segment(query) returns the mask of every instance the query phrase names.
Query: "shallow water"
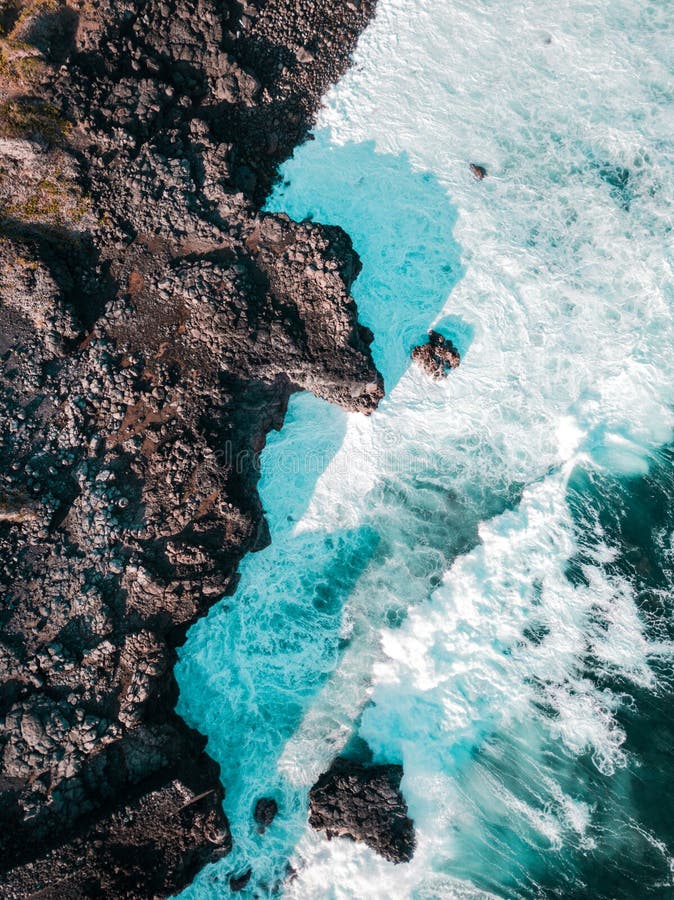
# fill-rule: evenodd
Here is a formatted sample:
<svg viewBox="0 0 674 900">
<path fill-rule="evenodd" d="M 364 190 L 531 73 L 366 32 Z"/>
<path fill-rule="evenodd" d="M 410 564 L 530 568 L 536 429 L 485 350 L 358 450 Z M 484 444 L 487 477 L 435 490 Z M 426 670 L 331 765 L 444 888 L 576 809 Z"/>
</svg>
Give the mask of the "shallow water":
<svg viewBox="0 0 674 900">
<path fill-rule="evenodd" d="M 671 803 L 674 775 L 672 588 L 674 577 L 672 450 L 673 394 L 672 166 L 674 6 L 626 0 L 587 4 L 383 0 L 345 79 L 330 93 L 317 135 L 287 165 L 269 207 L 346 228 L 364 263 L 353 289 L 362 319 L 375 333 L 373 352 L 386 381 L 387 397 L 372 418 L 347 414 L 307 395 L 293 397 L 284 429 L 271 437 L 262 457 L 261 495 L 270 520 L 272 546 L 244 560 L 240 588 L 191 629 L 178 668 L 180 714 L 209 737 L 208 751 L 221 763 L 235 851 L 203 872 L 184 897 L 227 897 L 229 876 L 253 868 L 244 896 L 309 898 L 606 897 L 673 895 Z M 361 845 L 323 839 L 306 826 L 307 790 L 337 752 L 358 746 L 365 739 L 377 760 L 404 763 L 403 789 L 417 828 L 418 848 L 412 863 L 394 867 Z M 409 351 L 432 325 L 452 337 L 464 356 L 461 367 L 437 384 L 409 364 Z M 262 837 L 251 822 L 255 799 L 272 794 L 279 801 L 280 815 Z M 487 166 L 488 177 L 477 183 L 467 169 L 471 160 Z M 283 883 L 289 860 L 298 876 Z"/>
</svg>

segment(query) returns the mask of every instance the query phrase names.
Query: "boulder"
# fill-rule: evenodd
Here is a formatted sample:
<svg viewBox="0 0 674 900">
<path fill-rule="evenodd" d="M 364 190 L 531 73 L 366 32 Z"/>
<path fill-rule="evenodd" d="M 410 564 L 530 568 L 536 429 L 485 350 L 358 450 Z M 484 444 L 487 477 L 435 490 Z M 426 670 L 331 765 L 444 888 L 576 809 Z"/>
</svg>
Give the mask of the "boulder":
<svg viewBox="0 0 674 900">
<path fill-rule="evenodd" d="M 364 842 L 383 857 L 395 863 L 410 862 L 415 848 L 414 822 L 408 817 L 406 802 L 399 788 L 403 772 L 402 766 L 393 764 L 367 766 L 344 758 L 337 758 L 329 770 L 320 777 L 310 792 L 310 824 L 317 830 L 325 831 L 327 838 L 341 837 Z"/>
<path fill-rule="evenodd" d="M 450 370 L 458 367 L 460 363 L 460 353 L 451 341 L 432 329 L 429 333 L 428 341 L 413 348 L 411 356 L 426 372 L 434 378 L 446 377 Z"/>
<path fill-rule="evenodd" d="M 272 823 L 278 811 L 277 801 L 272 798 L 263 797 L 259 799 L 255 805 L 254 814 L 254 821 L 258 824 L 260 833 L 264 832 L 268 826 Z"/>
</svg>

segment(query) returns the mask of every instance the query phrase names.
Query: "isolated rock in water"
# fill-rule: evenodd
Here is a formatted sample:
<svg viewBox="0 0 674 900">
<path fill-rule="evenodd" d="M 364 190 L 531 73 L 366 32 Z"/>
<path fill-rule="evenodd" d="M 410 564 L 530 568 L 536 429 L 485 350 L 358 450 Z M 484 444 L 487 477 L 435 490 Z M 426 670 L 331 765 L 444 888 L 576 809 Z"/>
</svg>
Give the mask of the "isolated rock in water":
<svg viewBox="0 0 674 900">
<path fill-rule="evenodd" d="M 430 375 L 435 378 L 446 377 L 450 370 L 458 367 L 460 363 L 460 353 L 451 341 L 435 331 L 430 330 L 428 342 L 417 346 L 412 351 L 412 358 Z"/>
<path fill-rule="evenodd" d="M 395 764 L 368 766 L 342 758 L 337 758 L 328 772 L 321 776 L 310 792 L 310 824 L 317 830 L 324 830 L 328 838 L 343 837 L 364 842 L 383 857 L 396 863 L 411 861 L 415 847 L 414 823 L 407 815 L 407 806 L 399 788 L 403 773 L 402 767 Z"/>
<path fill-rule="evenodd" d="M 251 878 L 252 873 L 251 869 L 247 869 L 241 876 L 232 876 L 229 881 L 230 890 L 234 893 L 242 891 L 248 884 Z"/>
<path fill-rule="evenodd" d="M 258 824 L 260 832 L 263 832 L 273 821 L 278 811 L 278 806 L 276 801 L 272 798 L 264 798 L 258 800 L 255 807 L 254 814 L 254 821 Z"/>
<path fill-rule="evenodd" d="M 471 172 L 477 180 L 483 180 L 487 174 L 486 168 L 478 164 L 471 163 L 469 167 Z"/>
</svg>

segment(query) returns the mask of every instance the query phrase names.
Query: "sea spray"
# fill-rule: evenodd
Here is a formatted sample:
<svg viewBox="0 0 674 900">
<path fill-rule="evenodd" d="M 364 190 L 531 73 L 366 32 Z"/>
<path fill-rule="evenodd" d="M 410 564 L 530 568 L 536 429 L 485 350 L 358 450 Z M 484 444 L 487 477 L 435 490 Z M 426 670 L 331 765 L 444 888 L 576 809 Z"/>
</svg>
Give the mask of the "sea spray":
<svg viewBox="0 0 674 900">
<path fill-rule="evenodd" d="M 190 632 L 179 669 L 181 713 L 209 736 L 209 751 L 221 762 L 236 848 L 232 857 L 203 873 L 189 892 L 194 897 L 223 896 L 229 873 L 253 867 L 249 896 L 283 890 L 289 897 L 631 897 L 671 890 L 672 831 L 656 800 L 671 790 L 671 588 L 672 584 L 671 455 L 660 449 L 671 436 L 673 388 L 672 190 L 671 85 L 673 12 L 670 5 L 629 0 L 598 6 L 383 0 L 348 74 L 329 97 L 318 135 L 286 165 L 272 208 L 342 226 L 350 233 L 365 266 L 353 289 L 363 321 L 375 331 L 374 353 L 389 395 L 371 419 L 331 411 L 314 398 L 296 397 L 283 431 L 264 452 L 261 493 L 272 524 L 273 548 L 244 562 L 241 590 Z M 403 789 L 417 826 L 418 850 L 411 864 L 394 867 L 361 845 L 326 840 L 306 827 L 306 794 L 313 778 L 357 732 L 379 760 L 404 763 Z M 445 381 L 432 383 L 407 357 L 431 325 L 451 336 L 463 354 L 462 366 Z M 317 443 L 327 445 L 321 464 L 284 479 L 274 478 L 274 458 L 314 453 Z M 279 818 L 262 837 L 253 830 L 252 803 L 268 791 L 280 800 Z M 477 183 L 468 163 L 484 164 L 488 175 Z M 280 887 L 289 856 L 298 876 Z"/>
</svg>

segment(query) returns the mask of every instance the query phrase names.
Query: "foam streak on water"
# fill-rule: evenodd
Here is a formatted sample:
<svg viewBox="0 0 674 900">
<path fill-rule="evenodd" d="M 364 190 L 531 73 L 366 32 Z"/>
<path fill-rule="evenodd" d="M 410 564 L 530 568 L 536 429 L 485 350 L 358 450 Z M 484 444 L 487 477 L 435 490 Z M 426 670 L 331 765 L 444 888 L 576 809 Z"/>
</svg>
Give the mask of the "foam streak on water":
<svg viewBox="0 0 674 900">
<path fill-rule="evenodd" d="M 672 454 L 664 449 L 674 425 L 674 292 L 672 272 L 674 7 L 666 2 L 380 0 L 377 17 L 360 42 L 352 70 L 330 93 L 317 135 L 287 165 L 270 207 L 346 228 L 364 262 L 354 289 L 362 319 L 375 333 L 374 355 L 386 381 L 387 397 L 372 418 L 346 414 L 306 395 L 293 399 L 285 426 L 264 451 L 261 489 L 273 536 L 272 547 L 244 561 L 240 589 L 191 630 L 178 670 L 181 715 L 209 736 L 209 752 L 221 762 L 235 846 L 232 856 L 204 872 L 186 894 L 195 898 L 227 896 L 229 874 L 254 870 L 244 896 L 266 896 L 278 889 L 291 898 L 632 897 L 672 891 L 673 829 L 658 811 L 657 796 L 674 788 L 672 690 Z M 307 788 L 338 751 L 355 747 L 354 734 L 368 743 L 376 760 L 404 763 L 403 789 L 417 827 L 418 849 L 409 865 L 392 866 L 361 845 L 326 840 L 306 827 Z M 433 383 L 409 363 L 409 351 L 432 325 L 453 338 L 463 353 L 463 363 L 445 382 Z M 280 814 L 265 836 L 256 833 L 250 814 L 257 797 L 274 794 Z M 470 176 L 469 161 L 488 167 L 483 183 Z M 298 876 L 279 888 L 289 858 Z"/>
</svg>

